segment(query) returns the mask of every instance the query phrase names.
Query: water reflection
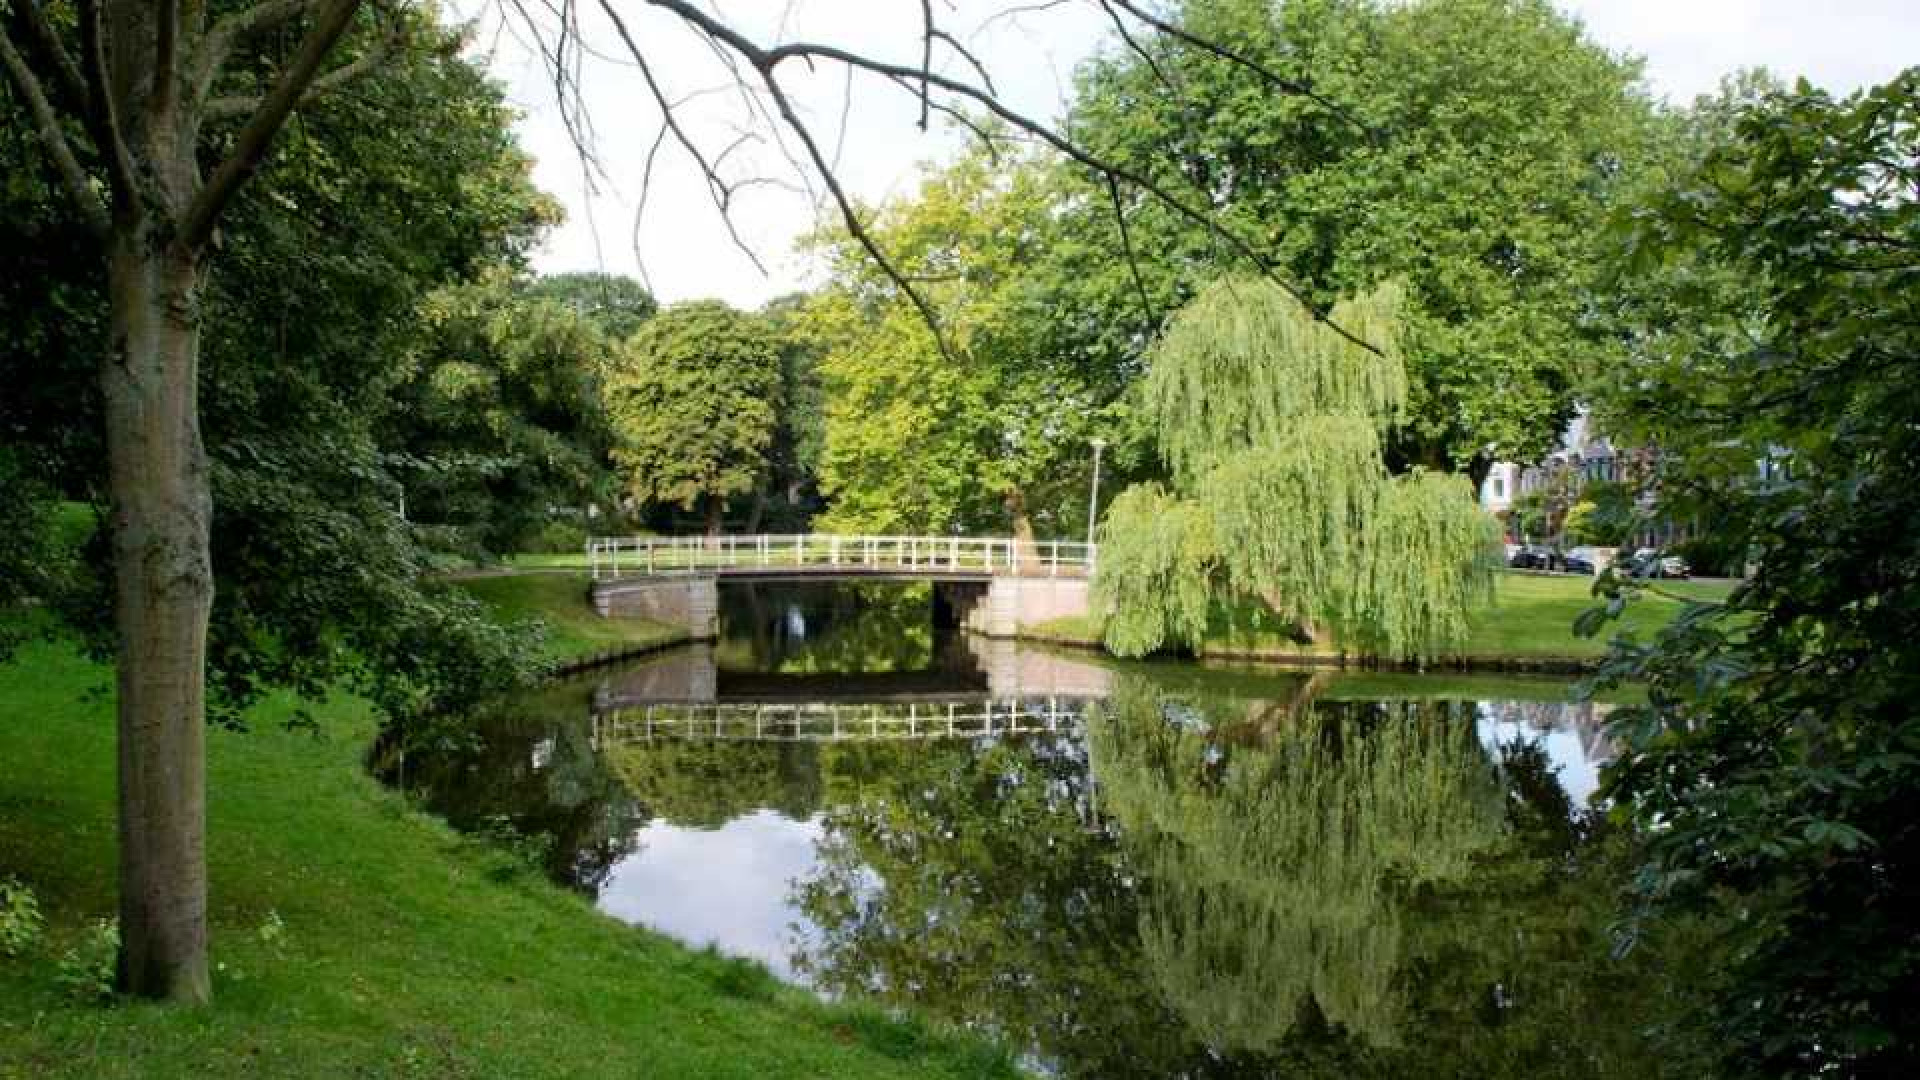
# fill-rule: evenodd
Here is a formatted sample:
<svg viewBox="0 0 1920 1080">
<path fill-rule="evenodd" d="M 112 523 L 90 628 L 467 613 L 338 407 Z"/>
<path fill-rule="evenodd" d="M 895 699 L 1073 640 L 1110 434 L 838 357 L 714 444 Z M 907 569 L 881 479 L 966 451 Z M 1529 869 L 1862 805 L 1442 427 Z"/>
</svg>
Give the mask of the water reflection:
<svg viewBox="0 0 1920 1080">
<path fill-rule="evenodd" d="M 831 993 L 868 995 L 997 1032 L 1063 1076 L 1472 1075 L 1651 1075 L 1636 1034 L 1660 1007 L 1658 974 L 1607 957 L 1606 847 L 1585 807 L 1604 749 L 1597 707 L 1556 703 L 1560 684 L 1224 673 L 1182 664 L 1126 667 L 948 633 L 924 588 L 821 598 L 779 589 L 729 603 L 726 639 L 507 704 L 480 723 L 478 737 L 412 750 L 404 782 L 464 828 L 500 822 L 548 841 L 546 868 L 621 918 L 766 962 L 778 975 Z M 994 719 L 986 728 L 947 722 L 958 715 Z"/>
</svg>

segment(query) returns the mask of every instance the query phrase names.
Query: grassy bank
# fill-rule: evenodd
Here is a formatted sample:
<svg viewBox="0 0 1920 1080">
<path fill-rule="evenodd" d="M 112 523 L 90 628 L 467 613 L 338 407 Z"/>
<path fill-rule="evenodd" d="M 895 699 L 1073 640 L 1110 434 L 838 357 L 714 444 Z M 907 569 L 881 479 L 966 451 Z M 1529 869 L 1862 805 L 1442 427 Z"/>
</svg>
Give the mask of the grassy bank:
<svg viewBox="0 0 1920 1080">
<path fill-rule="evenodd" d="M 536 620 L 545 625 L 548 634 L 542 649 L 548 659 L 563 662 L 617 649 L 643 649 L 689 639 L 684 628 L 638 617 L 603 618 L 594 612 L 587 599 L 590 578 L 584 573 L 525 573 L 462 579 L 458 584 L 479 599 L 498 620 L 505 622 Z"/>
<path fill-rule="evenodd" d="M 20 958 L 0 954 L 0 1078 L 347 1077 L 860 1077 L 1004 1075 L 1012 1071 L 992 1052 L 860 1009 L 826 1005 L 778 985 L 760 968 L 692 951 L 598 915 L 585 900 L 546 884 L 536 873 L 414 811 L 367 776 L 360 763 L 374 726 L 366 707 L 350 699 L 321 706 L 319 736 L 282 730 L 290 700 L 255 710 L 252 733 L 209 732 L 209 835 L 216 1004 L 205 1010 L 78 1003 L 60 985 L 60 956 L 114 909 L 114 763 L 110 673 L 59 644 L 28 645 L 0 669 L 0 874 L 31 885 L 48 920 L 47 933 Z"/>
<path fill-rule="evenodd" d="M 1590 661 L 1604 654 L 1610 638 L 1626 632 L 1643 640 L 1682 610 L 1683 600 L 1644 594 L 1629 605 L 1623 616 L 1598 638 L 1575 637 L 1571 626 L 1580 612 L 1594 605 L 1590 578 L 1505 572 L 1497 576 L 1495 604 L 1472 615 L 1469 639 L 1460 656 L 1464 662 L 1494 666 L 1507 662 Z M 1301 645 L 1289 639 L 1287 627 L 1264 610 L 1249 606 L 1215 611 L 1203 650 L 1203 655 L 1272 654 L 1334 656 L 1337 649 Z M 1065 643 L 1098 646 L 1101 628 L 1093 617 L 1070 617 L 1037 624 L 1027 629 L 1036 637 Z M 1726 582 L 1663 582 L 1662 589 L 1688 599 L 1715 600 L 1724 598 L 1732 587 Z"/>
</svg>

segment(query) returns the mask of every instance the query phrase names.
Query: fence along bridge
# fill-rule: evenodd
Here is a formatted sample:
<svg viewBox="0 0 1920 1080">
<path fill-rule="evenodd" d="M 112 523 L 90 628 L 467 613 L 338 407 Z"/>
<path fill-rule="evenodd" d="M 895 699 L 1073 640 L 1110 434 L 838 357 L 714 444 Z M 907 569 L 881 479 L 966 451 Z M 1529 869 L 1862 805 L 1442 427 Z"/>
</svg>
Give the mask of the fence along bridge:
<svg viewBox="0 0 1920 1080">
<path fill-rule="evenodd" d="M 984 580 L 995 576 L 1088 578 L 1094 566 L 1097 545 L 1065 541 L 1029 541 L 991 537 L 806 534 L 761 534 L 753 535 L 594 538 L 588 542 L 586 554 L 591 576 L 597 581 L 681 573 L 712 573 L 722 576 L 766 577 L 805 576 L 874 576 Z"/>
<path fill-rule="evenodd" d="M 586 546 L 593 605 L 602 616 L 637 615 L 684 626 L 695 639 L 717 637 L 717 583 L 724 579 L 762 580 L 861 579 L 924 581 L 960 586 L 949 599 L 966 627 L 991 636 L 1011 637 L 1024 625 L 1089 611 L 1088 582 L 1096 566 L 1097 545 L 1067 541 L 1031 541 L 994 537 L 804 534 L 592 538 Z"/>
<path fill-rule="evenodd" d="M 596 748 L 666 740 L 762 741 L 767 742 L 834 742 L 927 739 L 973 739 L 1022 735 L 1073 734 L 1082 731 L 1087 707 L 1097 698 L 1070 696 L 1010 699 L 968 698 L 949 701 L 890 704 L 820 702 L 816 703 L 656 704 L 618 709 L 593 715 L 593 741 Z"/>
</svg>

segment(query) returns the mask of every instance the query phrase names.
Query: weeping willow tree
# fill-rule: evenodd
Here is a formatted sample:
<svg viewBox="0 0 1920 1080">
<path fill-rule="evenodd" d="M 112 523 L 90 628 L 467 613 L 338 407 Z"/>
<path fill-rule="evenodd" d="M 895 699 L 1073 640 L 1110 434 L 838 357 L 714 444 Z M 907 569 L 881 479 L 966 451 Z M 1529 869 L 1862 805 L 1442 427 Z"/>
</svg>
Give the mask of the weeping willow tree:
<svg viewBox="0 0 1920 1080">
<path fill-rule="evenodd" d="M 1138 399 L 1172 477 L 1173 490 L 1144 485 L 1121 493 L 1105 518 L 1095 600 L 1104 619 L 1107 648 L 1121 655 L 1141 655 L 1169 645 L 1199 645 L 1209 612 L 1219 599 L 1255 597 L 1297 627 L 1304 640 L 1331 639 L 1377 655 L 1411 660 L 1439 655 L 1464 641 L 1470 608 L 1489 599 L 1499 537 L 1496 524 L 1475 506 L 1465 478 L 1418 470 L 1393 477 L 1382 460 L 1383 436 L 1404 407 L 1408 383 L 1398 345 L 1399 290 L 1387 285 L 1335 307 L 1332 320 L 1379 351 L 1365 349 L 1330 328 L 1277 286 L 1260 280 L 1223 279 L 1206 288 L 1173 318 L 1154 350 Z"/>
<path fill-rule="evenodd" d="M 1200 724 L 1169 724 L 1153 687 L 1128 679 L 1091 718 L 1088 738 L 1104 811 L 1116 821 L 1130 862 L 1151 883 L 1139 915 L 1144 963 L 1164 1000 L 1215 1049 L 1256 1054 L 1276 1050 L 1308 1008 L 1373 1048 L 1396 1046 L 1406 1010 L 1403 970 L 1407 948 L 1398 890 L 1463 879 L 1477 857 L 1503 842 L 1505 810 L 1495 768 L 1474 737 L 1472 725 L 1431 713 L 1446 706 L 1408 703 L 1362 725 L 1309 709 L 1253 742 L 1231 740 L 1243 717 L 1202 704 Z"/>
</svg>

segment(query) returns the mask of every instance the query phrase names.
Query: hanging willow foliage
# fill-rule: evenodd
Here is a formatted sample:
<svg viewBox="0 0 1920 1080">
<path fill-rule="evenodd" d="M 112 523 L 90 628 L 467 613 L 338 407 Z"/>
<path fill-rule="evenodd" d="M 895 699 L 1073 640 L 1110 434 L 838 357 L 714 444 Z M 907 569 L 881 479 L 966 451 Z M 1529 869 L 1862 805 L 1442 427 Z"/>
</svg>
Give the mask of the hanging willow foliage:
<svg viewBox="0 0 1920 1080">
<path fill-rule="evenodd" d="M 1460 880 L 1506 837 L 1502 788 L 1467 719 L 1447 704 L 1411 703 L 1361 717 L 1323 706 L 1301 713 L 1253 745 L 1223 739 L 1223 726 L 1170 725 L 1151 685 L 1125 679 L 1089 720 L 1089 746 L 1104 810 L 1119 824 L 1122 844 L 1148 881 L 1140 927 L 1145 963 L 1168 1002 L 1215 1046 L 1258 1052 L 1277 1049 L 1310 997 L 1325 1018 L 1373 1046 L 1396 1046 L 1405 1011 L 1401 974 L 1408 962 L 1404 913 L 1406 888 Z M 1234 713 L 1232 705 L 1186 702 L 1186 711 L 1213 718 Z"/>
<path fill-rule="evenodd" d="M 1396 341 L 1401 292 L 1389 285 L 1335 306 L 1332 318 L 1357 336 L 1376 344 L 1383 356 L 1368 352 L 1336 334 L 1273 283 L 1258 279 L 1226 278 L 1209 285 L 1174 316 L 1153 351 L 1141 398 L 1145 415 L 1159 434 L 1161 451 L 1182 488 L 1189 488 L 1202 474 L 1225 458 L 1272 445 L 1289 434 L 1300 418 L 1330 413 L 1368 418 L 1376 430 L 1384 429 L 1400 411 L 1407 395 L 1407 379 Z"/>
<path fill-rule="evenodd" d="M 1328 634 L 1345 645 L 1394 659 L 1428 659 L 1456 648 L 1464 639 L 1470 609 L 1489 600 L 1499 532 L 1460 479 L 1426 472 L 1391 477 L 1382 458 L 1382 438 L 1404 402 L 1408 383 L 1397 346 L 1399 291 L 1386 285 L 1334 309 L 1339 323 L 1380 348 L 1378 355 L 1334 333 L 1271 283 L 1231 279 L 1210 285 L 1172 319 L 1141 385 L 1141 412 L 1151 420 L 1177 490 L 1125 491 L 1108 512 L 1095 591 L 1110 651 L 1138 656 L 1170 644 L 1199 645 L 1213 601 L 1223 596 L 1257 598 L 1310 637 Z"/>
<path fill-rule="evenodd" d="M 1106 643 L 1118 655 L 1139 656 L 1173 645 L 1197 646 L 1204 637 L 1213 593 L 1212 582 L 1219 556 L 1209 520 L 1197 504 L 1169 494 L 1155 483 L 1131 487 L 1115 498 L 1101 527 L 1101 565 L 1093 585 L 1093 611 L 1103 620 Z"/>
</svg>

